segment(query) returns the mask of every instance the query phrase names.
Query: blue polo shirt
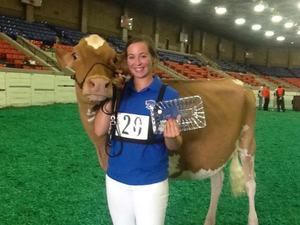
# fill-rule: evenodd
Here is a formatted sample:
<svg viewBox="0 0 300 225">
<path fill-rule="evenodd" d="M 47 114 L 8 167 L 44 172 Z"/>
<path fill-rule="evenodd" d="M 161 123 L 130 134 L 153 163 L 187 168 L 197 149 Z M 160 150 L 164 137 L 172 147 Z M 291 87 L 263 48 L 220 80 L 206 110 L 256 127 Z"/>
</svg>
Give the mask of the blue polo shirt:
<svg viewBox="0 0 300 225">
<path fill-rule="evenodd" d="M 116 157 L 109 157 L 108 164 L 107 175 L 117 181 L 130 185 L 145 185 L 160 182 L 168 178 L 168 151 L 164 143 L 146 144 L 141 144 L 123 141 L 123 149 L 121 154 Z M 118 120 L 123 120 L 124 126 L 120 128 L 119 132 L 132 131 L 139 132 L 138 129 L 146 126 L 145 119 L 142 121 L 136 118 L 143 117 L 150 117 L 150 110 L 146 107 L 148 102 L 152 100 L 156 101 L 162 84 L 158 77 L 154 75 L 154 80 L 150 85 L 139 92 L 136 91 L 133 85 L 133 76 L 127 83 L 123 91 L 118 113 Z M 163 100 L 169 100 L 179 98 L 178 92 L 168 86 L 165 91 L 163 98 Z M 117 140 L 112 140 L 111 142 L 110 155 L 117 155 L 121 148 L 121 142 Z M 162 134 L 158 135 L 155 135 L 155 139 L 163 138 Z M 127 114 L 132 115 L 132 117 L 126 116 Z M 119 115 L 126 115 L 120 118 Z M 134 122 L 133 126 L 130 125 Z"/>
</svg>

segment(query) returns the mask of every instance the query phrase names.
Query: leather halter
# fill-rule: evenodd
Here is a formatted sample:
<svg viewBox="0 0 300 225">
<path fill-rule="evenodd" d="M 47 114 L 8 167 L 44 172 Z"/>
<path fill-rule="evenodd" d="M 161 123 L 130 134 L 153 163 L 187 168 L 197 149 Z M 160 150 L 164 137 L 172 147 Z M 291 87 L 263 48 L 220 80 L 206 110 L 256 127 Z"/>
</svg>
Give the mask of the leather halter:
<svg viewBox="0 0 300 225">
<path fill-rule="evenodd" d="M 75 74 L 71 76 L 71 79 L 75 80 L 80 89 L 82 89 L 85 81 L 91 71 L 94 67 L 94 66 L 99 65 L 101 65 L 105 67 L 113 72 L 113 74 L 117 74 L 116 73 L 114 70 L 103 63 L 98 62 L 98 63 L 93 64 L 86 74 L 82 82 L 79 83 L 76 77 L 76 72 Z"/>
</svg>

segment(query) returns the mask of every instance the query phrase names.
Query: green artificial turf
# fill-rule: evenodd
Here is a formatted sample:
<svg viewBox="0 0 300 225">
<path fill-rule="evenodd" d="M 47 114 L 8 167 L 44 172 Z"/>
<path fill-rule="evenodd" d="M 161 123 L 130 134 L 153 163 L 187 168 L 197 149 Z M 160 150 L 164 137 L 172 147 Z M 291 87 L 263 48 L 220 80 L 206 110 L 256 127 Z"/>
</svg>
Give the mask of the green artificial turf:
<svg viewBox="0 0 300 225">
<path fill-rule="evenodd" d="M 93 145 L 84 131 L 79 119 L 77 104 L 55 104 L 55 105 L 20 108 L 0 108 L 0 225 L 44 225 L 48 224 L 63 225 L 92 225 L 96 224 L 107 225 L 112 224 L 107 207 L 105 189 L 105 174 L 99 166 L 96 153 Z M 257 111 L 256 124 L 256 132 L 257 152 L 255 160 L 255 169 L 257 176 L 256 209 L 260 224 L 296 225 L 300 224 L 300 163 L 300 112 L 286 111 L 285 113 Z M 196 225 L 204 223 L 210 200 L 210 179 L 200 181 L 178 181 L 170 183 L 170 194 L 165 225 Z M 231 194 L 227 166 L 225 170 L 225 177 L 223 191 L 220 198 L 217 215 L 217 224 L 224 225 L 232 225 L 247 224 L 248 216 L 248 199 L 246 195 L 235 199 Z"/>
</svg>

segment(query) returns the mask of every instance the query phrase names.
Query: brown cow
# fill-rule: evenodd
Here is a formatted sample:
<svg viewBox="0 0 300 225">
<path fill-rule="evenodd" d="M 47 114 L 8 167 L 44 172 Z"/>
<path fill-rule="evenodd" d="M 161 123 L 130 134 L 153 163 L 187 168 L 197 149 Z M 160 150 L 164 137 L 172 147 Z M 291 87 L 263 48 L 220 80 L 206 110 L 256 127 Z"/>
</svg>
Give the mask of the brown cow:
<svg viewBox="0 0 300 225">
<path fill-rule="evenodd" d="M 200 180 L 211 177 L 211 201 L 204 225 L 215 225 L 215 220 L 218 200 L 222 190 L 224 174 L 222 169 L 232 156 L 230 172 L 232 180 L 234 194 L 240 194 L 246 185 L 246 190 L 249 200 L 249 209 L 248 224 L 257 225 L 258 221 L 254 201 L 256 189 L 254 166 L 254 156 L 256 149 L 256 145 L 254 137 L 255 111 L 255 96 L 251 90 L 245 90 L 241 81 L 230 79 L 218 79 L 214 80 L 164 80 L 163 82 L 178 90 L 181 97 L 200 95 L 203 100 L 207 126 L 201 129 L 183 132 L 183 144 L 179 150 L 170 152 L 169 159 L 169 167 L 170 179 Z M 112 97 L 112 85 L 120 87 L 119 79 L 115 78 L 113 74 L 122 61 L 121 56 L 116 54 L 102 38 L 96 35 L 91 35 L 81 39 L 77 46 L 75 46 L 71 54 L 57 48 L 56 56 L 61 66 L 68 66 L 73 67 L 76 73 L 76 92 L 81 120 L 86 131 L 96 148 L 101 167 L 106 170 L 108 157 L 105 151 L 105 136 L 99 138 L 95 135 L 93 122 L 88 122 L 91 118 L 89 112 L 97 102 Z M 240 157 L 244 168 L 239 164 L 238 153 Z"/>
</svg>

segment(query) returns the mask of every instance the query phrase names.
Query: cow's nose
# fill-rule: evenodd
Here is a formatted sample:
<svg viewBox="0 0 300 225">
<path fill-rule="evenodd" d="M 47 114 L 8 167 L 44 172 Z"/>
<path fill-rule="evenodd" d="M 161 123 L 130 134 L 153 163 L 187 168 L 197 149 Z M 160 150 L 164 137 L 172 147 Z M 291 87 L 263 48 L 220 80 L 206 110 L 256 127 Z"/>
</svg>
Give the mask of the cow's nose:
<svg viewBox="0 0 300 225">
<path fill-rule="evenodd" d="M 103 79 L 90 79 L 89 81 L 89 85 L 92 92 L 94 93 L 99 91 L 103 91 L 107 89 L 109 85 L 109 80 Z"/>
</svg>

